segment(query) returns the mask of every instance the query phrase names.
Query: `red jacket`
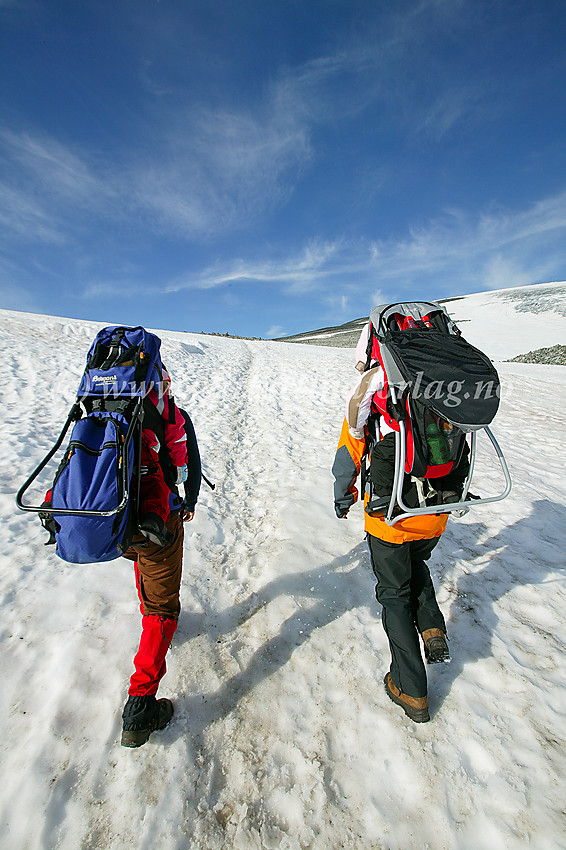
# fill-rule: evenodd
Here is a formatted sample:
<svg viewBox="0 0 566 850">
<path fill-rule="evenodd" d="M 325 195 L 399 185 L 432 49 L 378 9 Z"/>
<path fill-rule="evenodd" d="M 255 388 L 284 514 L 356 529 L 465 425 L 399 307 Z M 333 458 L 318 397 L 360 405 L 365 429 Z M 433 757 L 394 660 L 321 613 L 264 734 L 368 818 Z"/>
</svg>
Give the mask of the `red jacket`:
<svg viewBox="0 0 566 850">
<path fill-rule="evenodd" d="M 154 405 L 164 420 L 164 428 L 165 442 L 172 464 L 177 467 L 184 467 L 187 463 L 187 439 L 184 419 L 172 396 L 168 395 L 159 395 L 156 390 L 150 390 L 149 399 Z"/>
</svg>

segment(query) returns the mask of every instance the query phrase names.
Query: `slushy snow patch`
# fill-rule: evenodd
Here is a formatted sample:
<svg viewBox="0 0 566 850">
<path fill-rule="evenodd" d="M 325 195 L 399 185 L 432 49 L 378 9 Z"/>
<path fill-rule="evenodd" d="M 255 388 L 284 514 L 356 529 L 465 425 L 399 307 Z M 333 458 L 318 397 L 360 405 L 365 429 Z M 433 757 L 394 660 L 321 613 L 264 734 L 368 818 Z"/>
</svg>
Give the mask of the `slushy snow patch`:
<svg viewBox="0 0 566 850">
<path fill-rule="evenodd" d="M 566 785 L 566 601 L 565 368 L 500 364 L 504 398 L 493 428 L 510 465 L 515 487 L 507 501 L 484 507 L 449 525 L 430 563 L 449 631 L 452 663 L 429 668 L 430 724 L 414 725 L 387 697 L 381 684 L 390 660 L 381 624 L 359 506 L 342 522 L 333 515 L 331 469 L 347 395 L 356 380 L 352 351 L 159 331 L 177 399 L 193 416 L 206 472 L 218 484 L 214 494 L 204 485 L 194 521 L 187 528 L 181 614 L 160 693 L 175 702 L 174 721 L 137 751 L 119 747 L 120 719 L 140 627 L 131 563 L 122 559 L 104 565 L 72 566 L 57 559 L 36 519 L 15 509 L 15 492 L 55 440 L 76 391 L 90 342 L 100 324 L 3 312 L 0 351 L 4 375 L 0 390 L 0 509 L 2 520 L 0 751 L 3 787 L 0 809 L 0 846 L 6 850 L 146 849 L 181 850 L 339 848 L 405 850 L 508 850 L 564 848 L 564 789 Z M 494 493 L 501 486 L 497 463 L 482 444 L 473 491 Z"/>
</svg>

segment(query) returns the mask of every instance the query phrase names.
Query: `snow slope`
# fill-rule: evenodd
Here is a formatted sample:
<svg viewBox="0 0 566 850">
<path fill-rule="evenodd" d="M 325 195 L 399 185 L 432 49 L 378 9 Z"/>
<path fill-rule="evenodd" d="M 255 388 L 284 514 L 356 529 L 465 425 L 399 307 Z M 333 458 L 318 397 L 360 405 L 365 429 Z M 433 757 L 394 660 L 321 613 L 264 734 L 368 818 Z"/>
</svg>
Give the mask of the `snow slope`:
<svg viewBox="0 0 566 850">
<path fill-rule="evenodd" d="M 449 300 L 445 306 L 467 340 L 487 353 L 494 360 L 509 359 L 532 350 L 566 343 L 566 282 L 554 282 L 479 293 Z"/>
<path fill-rule="evenodd" d="M 430 563 L 448 625 L 453 662 L 429 668 L 431 723 L 415 725 L 385 696 L 382 683 L 389 659 L 363 534 L 360 506 L 343 522 L 333 517 L 331 469 L 345 398 L 356 378 L 351 350 L 163 332 L 163 352 L 178 398 L 194 417 L 206 473 L 218 484 L 214 494 L 204 486 L 194 522 L 187 527 L 181 616 L 160 694 L 174 699 L 176 714 L 170 726 L 137 751 L 119 747 L 120 717 L 139 633 L 139 616 L 130 562 L 77 567 L 63 563 L 43 543 L 45 535 L 36 519 L 15 509 L 15 492 L 55 439 L 75 393 L 89 343 L 98 326 L 91 323 L 1 311 L 3 381 L 0 387 L 0 508 L 2 523 L 0 750 L 0 846 L 5 850 L 155 850 L 220 850 L 226 848 L 441 850 L 552 850 L 566 847 L 564 800 L 566 774 L 566 640 L 564 435 L 566 431 L 566 368 L 503 364 L 504 397 L 494 428 L 510 464 L 515 489 L 507 500 L 451 522 Z M 488 452 L 479 459 L 474 490 L 487 494 L 501 485 Z"/>
<path fill-rule="evenodd" d="M 478 347 L 494 360 L 505 360 L 532 350 L 566 343 L 566 282 L 553 282 L 478 293 L 440 300 L 457 323 L 466 339 Z M 282 339 L 290 342 L 354 348 L 359 338 L 360 331 L 368 319 L 352 320 L 338 327 L 316 330 Z"/>
</svg>

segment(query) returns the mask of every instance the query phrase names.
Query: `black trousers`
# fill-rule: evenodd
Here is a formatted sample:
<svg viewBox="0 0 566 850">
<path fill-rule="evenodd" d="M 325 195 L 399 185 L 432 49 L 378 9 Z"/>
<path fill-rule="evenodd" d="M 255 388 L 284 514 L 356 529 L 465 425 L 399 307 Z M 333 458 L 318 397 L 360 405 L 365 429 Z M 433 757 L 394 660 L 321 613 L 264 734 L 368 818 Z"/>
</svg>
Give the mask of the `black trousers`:
<svg viewBox="0 0 566 850">
<path fill-rule="evenodd" d="M 439 538 L 411 541 L 400 544 L 386 542 L 367 534 L 373 571 L 377 579 L 376 598 L 383 608 L 382 622 L 389 641 L 391 656 L 390 672 L 393 683 L 404 693 L 418 698 L 427 696 L 427 684 L 426 671 L 421 652 L 419 633 L 431 628 L 446 630 L 444 618 L 439 608 L 429 570 L 425 562 L 430 556 Z"/>
</svg>

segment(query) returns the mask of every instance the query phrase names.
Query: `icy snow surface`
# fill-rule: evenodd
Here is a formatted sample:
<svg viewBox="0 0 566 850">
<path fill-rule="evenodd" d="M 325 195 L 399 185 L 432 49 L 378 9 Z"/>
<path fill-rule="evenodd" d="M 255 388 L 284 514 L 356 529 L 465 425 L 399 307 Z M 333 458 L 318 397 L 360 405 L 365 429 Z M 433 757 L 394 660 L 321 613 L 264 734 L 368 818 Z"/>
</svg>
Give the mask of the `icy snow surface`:
<svg viewBox="0 0 566 850">
<path fill-rule="evenodd" d="M 566 847 L 564 800 L 566 796 L 566 487 L 565 482 L 566 368 L 500 364 L 504 393 L 494 429 L 510 464 L 515 486 L 509 499 L 451 521 L 430 563 L 449 630 L 452 664 L 429 667 L 430 724 L 414 725 L 385 695 L 381 681 L 390 661 L 363 534 L 362 509 L 356 505 L 345 522 L 333 515 L 331 467 L 347 394 L 356 378 L 351 350 L 162 332 L 163 352 L 179 400 L 193 415 L 206 473 L 218 484 L 214 494 L 203 485 L 195 519 L 187 528 L 181 615 L 160 693 L 175 701 L 175 720 L 137 751 L 119 747 L 120 717 L 140 628 L 131 563 L 121 559 L 104 565 L 68 566 L 42 545 L 46 536 L 36 519 L 15 509 L 14 493 L 55 440 L 76 390 L 96 324 L 1 311 L 0 458 L 0 506 L 2 526 L 0 745 L 1 776 L 0 845 L 4 850 L 218 850 L 232 848 L 435 850 L 552 850 Z M 473 491 L 487 494 L 502 486 L 496 462 L 485 446 L 478 461 Z M 497 344 L 502 357 L 514 354 L 513 330 L 500 326 Z M 521 349 L 538 345 L 521 329 Z M 469 329 L 482 312 L 474 302 Z"/>
<path fill-rule="evenodd" d="M 449 301 L 445 305 L 452 318 L 456 321 L 464 337 L 472 344 L 477 346 L 495 360 L 508 359 L 536 349 L 566 343 L 566 282 L 555 282 L 473 294 Z"/>
</svg>

